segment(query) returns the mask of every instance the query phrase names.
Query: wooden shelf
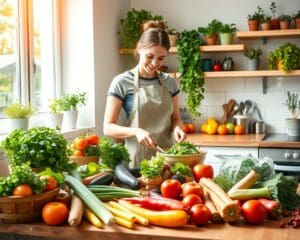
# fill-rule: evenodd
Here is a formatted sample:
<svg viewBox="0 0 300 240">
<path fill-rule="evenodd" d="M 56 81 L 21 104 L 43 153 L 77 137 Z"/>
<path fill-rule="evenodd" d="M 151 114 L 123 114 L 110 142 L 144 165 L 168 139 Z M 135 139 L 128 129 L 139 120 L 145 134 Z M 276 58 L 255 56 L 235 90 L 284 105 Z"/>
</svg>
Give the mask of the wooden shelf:
<svg viewBox="0 0 300 240">
<path fill-rule="evenodd" d="M 232 44 L 230 45 L 210 45 L 200 46 L 199 49 L 202 52 L 224 52 L 231 51 L 229 52 L 236 51 L 244 51 L 245 47 L 244 48 L 244 44 Z M 121 55 L 128 55 L 133 53 L 135 51 L 132 49 L 123 49 L 125 48 L 119 50 L 119 51 Z M 169 51 L 171 53 L 177 53 L 177 47 L 171 47 Z"/>
<path fill-rule="evenodd" d="M 229 77 L 266 77 L 287 76 L 300 76 L 300 70 L 294 70 L 290 72 L 286 73 L 284 71 L 276 70 L 259 70 L 255 71 L 231 71 L 205 72 L 204 73 L 205 78 L 210 78 Z"/>
<path fill-rule="evenodd" d="M 236 32 L 236 37 L 240 39 L 244 39 L 263 38 L 274 38 L 293 37 L 299 37 L 300 35 L 300 29 L 288 29 L 286 30 L 276 30 L 258 31 L 250 31 L 240 32 Z"/>
</svg>

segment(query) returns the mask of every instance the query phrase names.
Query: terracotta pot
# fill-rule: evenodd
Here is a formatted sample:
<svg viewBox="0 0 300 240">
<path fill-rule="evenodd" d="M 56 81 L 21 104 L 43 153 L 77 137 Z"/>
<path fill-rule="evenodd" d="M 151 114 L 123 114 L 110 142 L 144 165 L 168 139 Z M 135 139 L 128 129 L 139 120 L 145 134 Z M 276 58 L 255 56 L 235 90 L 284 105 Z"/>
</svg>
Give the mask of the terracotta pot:
<svg viewBox="0 0 300 240">
<path fill-rule="evenodd" d="M 266 23 L 261 23 L 261 29 L 265 31 L 266 30 L 271 30 L 272 26 L 270 22 Z"/>
<path fill-rule="evenodd" d="M 255 31 L 259 30 L 259 21 L 255 20 L 249 20 L 248 22 L 248 26 L 250 31 Z"/>
<path fill-rule="evenodd" d="M 279 19 L 275 18 L 270 20 L 271 24 L 271 29 L 275 29 L 273 30 L 277 29 L 280 29 L 280 23 Z"/>
<path fill-rule="evenodd" d="M 295 21 L 295 27 L 298 29 L 300 29 L 300 18 L 296 18 Z"/>
<path fill-rule="evenodd" d="M 216 45 L 218 40 L 218 35 L 216 34 L 214 34 L 210 36 L 205 36 L 205 40 L 208 46 L 209 45 Z"/>
<path fill-rule="evenodd" d="M 280 29 L 289 29 L 290 27 L 291 22 L 287 21 L 280 21 Z"/>
</svg>

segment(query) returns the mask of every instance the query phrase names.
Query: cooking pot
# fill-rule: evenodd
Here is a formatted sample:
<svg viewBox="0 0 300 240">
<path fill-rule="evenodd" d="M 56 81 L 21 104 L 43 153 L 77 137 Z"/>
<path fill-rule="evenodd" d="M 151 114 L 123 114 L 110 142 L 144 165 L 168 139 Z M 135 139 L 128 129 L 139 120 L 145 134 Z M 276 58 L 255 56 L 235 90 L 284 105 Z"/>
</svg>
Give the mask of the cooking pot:
<svg viewBox="0 0 300 240">
<path fill-rule="evenodd" d="M 242 125 L 244 127 L 246 135 L 248 132 L 249 134 L 249 119 L 247 115 L 234 115 L 234 124 L 237 125 Z"/>
<path fill-rule="evenodd" d="M 258 134 L 265 133 L 266 131 L 266 125 L 264 121 L 256 121 L 254 124 L 254 133 Z"/>
</svg>

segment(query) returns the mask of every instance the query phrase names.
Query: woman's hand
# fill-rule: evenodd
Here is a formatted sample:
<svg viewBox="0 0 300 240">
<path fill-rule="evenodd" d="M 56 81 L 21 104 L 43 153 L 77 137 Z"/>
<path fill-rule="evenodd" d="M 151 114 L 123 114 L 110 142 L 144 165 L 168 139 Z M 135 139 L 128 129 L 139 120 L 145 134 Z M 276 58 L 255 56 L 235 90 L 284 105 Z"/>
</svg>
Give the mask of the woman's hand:
<svg viewBox="0 0 300 240">
<path fill-rule="evenodd" d="M 157 144 L 156 142 L 148 131 L 145 130 L 140 128 L 135 128 L 134 130 L 134 134 L 136 137 L 139 143 L 140 144 L 146 147 L 151 148 L 155 148 Z"/>
<path fill-rule="evenodd" d="M 182 127 L 176 126 L 174 129 L 174 137 L 176 142 L 183 142 L 186 138 L 186 133 L 180 128 Z"/>
</svg>

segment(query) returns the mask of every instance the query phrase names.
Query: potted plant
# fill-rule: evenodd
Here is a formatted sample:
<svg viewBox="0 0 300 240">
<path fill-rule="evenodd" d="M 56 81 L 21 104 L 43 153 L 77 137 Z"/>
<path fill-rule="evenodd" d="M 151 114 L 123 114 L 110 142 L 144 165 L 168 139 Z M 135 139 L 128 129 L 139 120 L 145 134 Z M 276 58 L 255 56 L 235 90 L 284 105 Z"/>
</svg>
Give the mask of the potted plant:
<svg viewBox="0 0 300 240">
<path fill-rule="evenodd" d="M 187 108 L 191 114 L 195 116 L 199 116 L 200 114 L 197 110 L 201 103 L 204 98 L 204 85 L 205 83 L 202 70 L 201 52 L 199 51 L 199 47 L 203 41 L 199 38 L 199 34 L 196 30 L 186 31 L 186 30 L 181 33 L 177 43 L 178 49 L 177 53 L 179 64 L 178 70 L 181 74 L 181 78 L 180 83 L 181 88 L 187 95 Z"/>
<path fill-rule="evenodd" d="M 260 58 L 263 53 L 262 49 L 258 48 L 259 49 L 250 48 L 245 51 L 244 54 L 247 58 L 247 69 L 250 70 L 258 70 L 259 68 L 260 62 Z"/>
<path fill-rule="evenodd" d="M 291 24 L 292 17 L 289 15 L 287 15 L 283 14 L 279 16 L 280 25 L 280 29 L 289 29 Z"/>
<path fill-rule="evenodd" d="M 248 14 L 248 25 L 249 31 L 255 31 L 259 30 L 260 21 L 263 10 L 262 9 L 260 6 L 257 6 L 257 10 L 253 13 L 255 14 Z"/>
<path fill-rule="evenodd" d="M 269 8 L 272 13 L 272 17 L 270 21 L 271 23 L 271 29 L 280 29 L 280 24 L 279 20 L 276 16 L 277 8 L 277 6 L 275 2 L 271 2 L 270 6 L 269 7 Z"/>
<path fill-rule="evenodd" d="M 54 98 L 49 100 L 49 106 L 48 106 L 50 111 L 47 120 L 47 125 L 48 127 L 57 128 L 55 127 L 61 128 L 62 125 L 63 115 L 60 104 L 59 98 Z"/>
<path fill-rule="evenodd" d="M 207 27 L 200 27 L 199 26 L 198 31 L 204 35 L 205 40 L 208 46 L 209 45 L 216 45 L 218 40 L 218 35 L 217 33 L 219 32 L 222 25 L 222 23 L 216 19 L 213 19 L 212 21 L 208 23 Z"/>
<path fill-rule="evenodd" d="M 300 101 L 298 98 L 298 94 L 294 93 L 292 93 L 288 91 L 286 95 L 286 99 L 284 104 L 287 106 L 289 111 L 291 115 L 291 118 L 287 118 L 286 120 L 288 132 L 289 137 L 290 136 L 300 136 L 300 120 L 298 117 L 300 113 Z"/>
<path fill-rule="evenodd" d="M 166 30 L 168 34 L 169 38 L 170 44 L 171 47 L 175 47 L 179 36 L 179 33 L 174 29 L 176 28 L 170 28 L 166 22 Z"/>
<path fill-rule="evenodd" d="M 300 10 L 298 10 L 298 12 L 294 14 L 293 13 L 293 18 L 295 23 L 295 27 L 298 29 L 300 29 Z"/>
<path fill-rule="evenodd" d="M 163 20 L 163 17 L 159 15 L 154 15 L 149 11 L 141 9 L 142 10 L 137 10 L 133 8 L 129 11 L 128 10 L 126 17 L 120 19 L 121 29 L 120 34 L 123 48 L 131 48 L 131 49 L 136 47 L 136 44 L 140 37 L 142 32 L 141 26 L 145 21 L 152 20 Z"/>
<path fill-rule="evenodd" d="M 63 126 L 65 126 L 65 129 L 75 129 L 76 127 L 78 115 L 78 107 L 80 106 L 84 106 L 86 103 L 87 99 L 86 92 L 79 92 L 75 93 L 64 93 L 58 100 L 58 105 L 60 110 L 63 111 Z"/>
<path fill-rule="evenodd" d="M 300 68 L 300 48 L 299 48 L 294 44 L 288 42 L 282 45 L 274 51 L 271 51 L 269 57 L 269 68 L 274 70 L 279 69 L 277 70 L 282 70 L 286 72 Z"/>
<path fill-rule="evenodd" d="M 68 144 L 64 137 L 55 129 L 44 127 L 38 127 L 36 128 L 32 128 L 28 130 L 19 129 L 12 132 L 1 142 L 1 147 L 8 158 L 11 165 L 16 165 L 18 166 L 30 162 L 30 167 L 40 170 L 44 170 L 48 167 L 55 172 L 65 172 L 73 169 L 75 165 L 69 162 L 70 151 L 68 148 Z"/>
<path fill-rule="evenodd" d="M 230 24 L 222 24 L 219 30 L 220 34 L 220 41 L 221 45 L 233 44 L 233 33 L 237 31 L 236 24 L 232 23 Z"/>
<path fill-rule="evenodd" d="M 7 119 L 8 125 L 8 132 L 12 131 L 16 129 L 23 128 L 24 130 L 28 129 L 29 121 L 29 117 L 33 115 L 35 112 L 35 110 L 31 104 L 26 104 L 24 105 L 20 103 L 16 102 L 14 103 L 13 103 L 9 106 L 3 109 L 3 113 L 9 118 Z"/>
<path fill-rule="evenodd" d="M 271 21 L 270 22 L 271 18 L 271 17 L 266 15 L 266 14 L 263 13 L 260 18 L 260 25 L 262 30 L 267 31 L 265 30 L 270 30 L 272 28 Z"/>
</svg>

